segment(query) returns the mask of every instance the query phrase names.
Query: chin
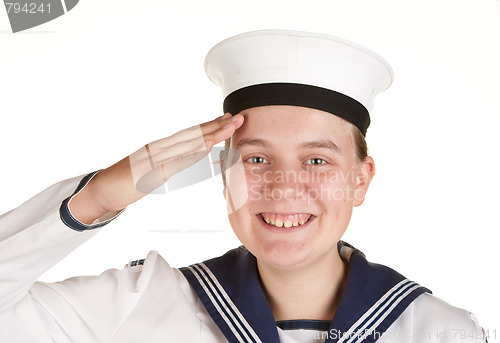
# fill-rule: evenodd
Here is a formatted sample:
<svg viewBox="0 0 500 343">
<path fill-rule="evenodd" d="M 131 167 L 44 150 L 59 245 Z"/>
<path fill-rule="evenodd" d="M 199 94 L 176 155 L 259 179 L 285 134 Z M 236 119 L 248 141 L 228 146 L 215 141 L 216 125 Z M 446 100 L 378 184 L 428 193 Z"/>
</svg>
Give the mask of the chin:
<svg viewBox="0 0 500 343">
<path fill-rule="evenodd" d="M 302 265 L 306 263 L 311 254 L 311 248 L 303 242 L 297 242 L 284 240 L 282 241 L 262 242 L 260 245 L 247 247 L 248 250 L 262 263 L 279 268 L 290 268 Z"/>
<path fill-rule="evenodd" d="M 260 214 L 239 216 L 235 212 L 228 217 L 234 232 L 240 241 L 261 263 L 278 268 L 290 268 L 307 264 L 309 260 L 313 259 L 315 242 L 313 238 L 317 236 L 317 227 L 318 223 L 315 216 L 310 216 L 309 221 L 301 225 L 292 227 L 274 227 L 267 224 Z"/>
</svg>

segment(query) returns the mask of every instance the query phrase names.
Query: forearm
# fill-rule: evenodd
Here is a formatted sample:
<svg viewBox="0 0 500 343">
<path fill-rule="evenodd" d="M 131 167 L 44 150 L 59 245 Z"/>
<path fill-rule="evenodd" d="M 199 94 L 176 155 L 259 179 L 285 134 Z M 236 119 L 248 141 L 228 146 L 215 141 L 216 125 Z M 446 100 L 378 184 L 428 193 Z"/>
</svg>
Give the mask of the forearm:
<svg viewBox="0 0 500 343">
<path fill-rule="evenodd" d="M 69 206 L 72 215 L 80 222 L 89 225 L 107 213 L 119 211 L 136 201 L 147 195 L 138 191 L 137 192 L 132 176 L 128 157 L 101 171 L 91 179 L 87 186 L 71 199 Z"/>
</svg>

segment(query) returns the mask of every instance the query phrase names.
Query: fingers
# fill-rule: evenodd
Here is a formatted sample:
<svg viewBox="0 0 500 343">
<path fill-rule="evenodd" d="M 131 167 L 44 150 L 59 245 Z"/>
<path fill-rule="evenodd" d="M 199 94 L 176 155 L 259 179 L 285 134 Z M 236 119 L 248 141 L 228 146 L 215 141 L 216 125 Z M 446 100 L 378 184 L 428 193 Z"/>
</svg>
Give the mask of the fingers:
<svg viewBox="0 0 500 343">
<path fill-rule="evenodd" d="M 225 114 L 214 119 L 210 121 L 200 124 L 200 128 L 201 126 L 204 131 L 205 129 L 210 130 L 210 128 L 213 132 L 213 129 L 217 127 L 222 125 L 221 122 L 227 119 L 229 119 L 233 116 L 229 113 L 225 113 Z M 208 132 L 203 132 L 206 133 L 210 133 Z"/>
<path fill-rule="evenodd" d="M 163 145 L 159 146 L 154 143 L 150 144 L 150 148 L 154 155 L 155 166 L 166 163 L 173 159 L 176 160 L 183 156 L 187 156 L 193 154 L 193 153 L 204 152 L 208 154 L 213 146 L 218 143 L 223 141 L 231 136 L 237 128 L 241 126 L 243 122 L 243 117 L 240 115 L 232 117 L 229 113 L 226 116 L 220 117 L 218 121 L 216 122 L 218 129 L 207 134 L 203 135 L 201 125 L 197 129 L 197 133 L 193 135 L 185 135 L 184 138 L 189 137 L 191 139 L 177 140 L 170 140 L 168 146 Z M 194 127 L 190 129 L 191 134 L 196 131 Z"/>
<path fill-rule="evenodd" d="M 233 116 L 229 113 L 226 113 L 226 114 L 212 121 L 207 122 L 200 125 L 203 135 L 207 135 L 212 134 L 217 131 L 231 124 L 239 121 L 243 118 L 241 114 L 236 114 L 238 115 Z"/>
<path fill-rule="evenodd" d="M 196 154 L 196 155 L 200 156 L 199 160 L 206 155 L 209 151 L 205 145 L 205 141 L 200 138 L 188 141 L 180 142 L 167 148 L 157 150 L 157 152 L 154 157 L 155 167 L 162 164 L 168 163 L 173 161 L 177 161 L 184 157 L 189 157 Z"/>
<path fill-rule="evenodd" d="M 203 152 L 195 152 L 187 155 L 173 157 L 169 160 L 155 168 L 148 171 L 134 180 L 137 190 L 143 194 L 147 194 L 164 184 L 173 175 L 189 167 L 207 155 Z"/>
<path fill-rule="evenodd" d="M 152 147 L 153 145 L 158 149 L 170 147 L 179 143 L 187 141 L 210 140 L 212 146 L 230 137 L 238 127 L 242 126 L 243 120 L 243 116 L 241 115 L 232 116 L 228 113 L 211 121 L 182 130 L 171 136 L 161 139 L 150 144 Z M 222 130 L 222 135 L 219 134 Z M 227 135 L 229 131 L 229 137 Z"/>
<path fill-rule="evenodd" d="M 205 127 L 202 126 L 202 130 L 207 148 L 210 149 L 216 144 L 225 140 L 232 136 L 237 129 L 244 123 L 244 117 L 240 114 L 233 116 L 229 115 L 228 117 L 223 116 L 220 120 L 215 122 L 211 122 Z"/>
<path fill-rule="evenodd" d="M 148 144 L 129 156 L 130 165 L 134 182 L 138 190 L 145 192 L 158 187 L 174 174 L 190 166 L 208 154 L 214 145 L 230 137 L 243 123 L 244 119 L 242 115 L 232 116 L 228 113 L 209 122 L 183 130 L 169 137 Z"/>
</svg>

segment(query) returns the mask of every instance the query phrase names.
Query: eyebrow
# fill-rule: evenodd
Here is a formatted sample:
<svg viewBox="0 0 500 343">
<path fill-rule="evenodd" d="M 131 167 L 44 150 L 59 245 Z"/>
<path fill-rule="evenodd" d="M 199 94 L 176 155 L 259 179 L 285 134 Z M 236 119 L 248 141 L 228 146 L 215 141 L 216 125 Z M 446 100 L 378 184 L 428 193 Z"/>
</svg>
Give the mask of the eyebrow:
<svg viewBox="0 0 500 343">
<path fill-rule="evenodd" d="M 305 142 L 300 145 L 301 148 L 318 148 L 331 150 L 335 153 L 342 154 L 342 150 L 337 144 L 332 141 L 328 139 L 321 140 L 317 140 L 309 141 Z M 260 147 L 269 148 L 273 145 L 267 141 L 262 139 L 254 139 L 244 138 L 237 143 L 235 147 L 237 150 L 244 146 L 256 146 Z"/>
<path fill-rule="evenodd" d="M 320 148 L 332 150 L 334 152 L 340 154 L 342 154 L 342 150 L 337 144 L 332 141 L 328 139 L 323 139 L 325 140 L 318 140 L 306 142 L 301 145 L 304 148 Z"/>
<path fill-rule="evenodd" d="M 237 149 L 239 149 L 244 146 L 254 146 L 265 147 L 267 148 L 271 146 L 271 145 L 268 141 L 261 139 L 252 139 L 244 138 L 237 143 L 235 147 Z"/>
</svg>

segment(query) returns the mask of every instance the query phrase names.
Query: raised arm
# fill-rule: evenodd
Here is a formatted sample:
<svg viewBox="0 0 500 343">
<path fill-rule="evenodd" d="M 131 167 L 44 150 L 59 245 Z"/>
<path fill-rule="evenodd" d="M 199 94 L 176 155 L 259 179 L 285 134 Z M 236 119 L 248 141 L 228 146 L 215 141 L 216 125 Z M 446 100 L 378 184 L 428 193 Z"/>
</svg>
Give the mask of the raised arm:
<svg viewBox="0 0 500 343">
<path fill-rule="evenodd" d="M 207 123 L 181 131 L 171 136 L 151 143 L 110 167 L 99 172 L 61 182 L 48 188 L 17 208 L 0 217 L 0 342 L 11 342 L 14 335 L 20 334 L 21 341 L 52 342 L 54 337 L 61 335 L 72 337 L 70 329 L 80 338 L 74 341 L 85 341 L 84 336 L 101 333 L 105 336 L 124 320 L 126 306 L 121 303 L 135 298 L 119 298 L 116 291 L 134 287 L 124 275 L 127 271 L 109 271 L 98 277 L 78 278 L 51 285 L 36 282 L 39 276 L 88 239 L 123 209 L 163 184 L 171 176 L 194 163 L 209 153 L 213 146 L 231 136 L 244 120 L 241 115 L 232 117 L 228 114 Z M 109 302 L 104 305 L 89 301 L 89 297 Z"/>
</svg>

